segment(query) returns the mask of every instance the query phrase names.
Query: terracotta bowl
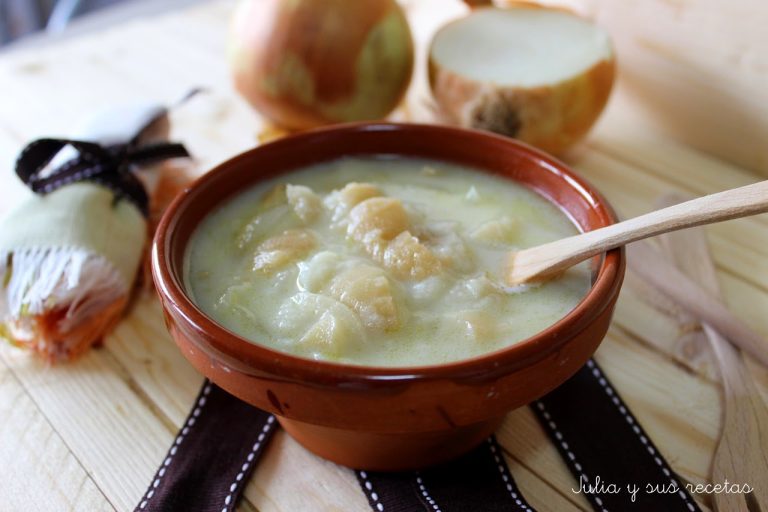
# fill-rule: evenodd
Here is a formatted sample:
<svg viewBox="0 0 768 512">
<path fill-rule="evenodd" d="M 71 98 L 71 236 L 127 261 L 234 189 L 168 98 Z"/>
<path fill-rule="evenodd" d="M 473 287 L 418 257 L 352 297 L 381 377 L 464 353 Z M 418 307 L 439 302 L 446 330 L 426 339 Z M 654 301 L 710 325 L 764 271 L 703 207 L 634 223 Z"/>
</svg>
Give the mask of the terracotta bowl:
<svg viewBox="0 0 768 512">
<path fill-rule="evenodd" d="M 347 155 L 395 154 L 443 160 L 466 165 L 522 183 L 558 205 L 584 231 L 612 224 L 616 219 L 609 205 L 590 185 L 560 162 L 522 143 L 492 134 L 437 126 L 397 124 L 353 124 L 303 133 L 250 150 L 216 167 L 175 200 L 161 220 L 152 248 L 152 270 L 170 333 L 186 358 L 205 376 L 240 399 L 275 414 L 286 431 L 310 451 L 343 465 L 370 470 L 399 470 L 417 468 L 447 460 L 468 451 L 494 432 L 509 411 L 539 398 L 572 376 L 596 350 L 607 331 L 624 273 L 625 257 L 619 249 L 593 260 L 593 287 L 570 314 L 540 333 L 502 350 L 474 358 L 441 365 L 400 368 L 369 367 L 319 362 L 293 356 L 247 341 L 224 328 L 198 309 L 188 296 L 184 285 L 183 264 L 186 247 L 194 229 L 208 213 L 237 193 L 258 182 L 301 167 Z"/>
</svg>

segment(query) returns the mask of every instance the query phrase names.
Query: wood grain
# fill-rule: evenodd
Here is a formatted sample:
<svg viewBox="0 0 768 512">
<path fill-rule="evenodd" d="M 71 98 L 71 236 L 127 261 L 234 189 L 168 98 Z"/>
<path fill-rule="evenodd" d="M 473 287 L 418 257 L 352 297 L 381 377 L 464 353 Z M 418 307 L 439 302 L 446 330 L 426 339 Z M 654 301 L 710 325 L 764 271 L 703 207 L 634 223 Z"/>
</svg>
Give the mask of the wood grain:
<svg viewBox="0 0 768 512">
<path fill-rule="evenodd" d="M 768 136 L 768 108 L 765 85 L 768 81 L 768 59 L 765 52 L 765 27 L 768 22 L 768 11 L 761 0 L 730 0 L 726 9 L 720 0 L 647 0 L 635 2 L 617 2 L 613 0 L 543 0 L 544 3 L 570 7 L 606 28 L 613 38 L 619 60 L 619 81 L 630 105 L 623 105 L 627 122 L 678 140 L 737 165 L 768 176 L 768 148 L 762 143 Z"/>
<path fill-rule="evenodd" d="M 765 53 L 765 27 L 768 22 L 768 11 L 760 0 L 731 0 L 725 10 L 719 0 L 645 0 L 641 2 L 616 2 L 609 0 L 587 0 L 593 3 L 592 11 L 597 22 L 608 27 L 616 42 L 627 92 L 645 108 L 637 110 L 640 118 L 666 134 L 744 167 L 768 174 L 768 148 L 761 142 L 768 138 L 768 105 L 765 101 L 768 81 L 768 58 Z"/>
<path fill-rule="evenodd" d="M 0 363 L 0 432 L 0 459 L 5 467 L 12 471 L 13 478 L 0 478 L 0 511 L 44 510 L 53 512 L 82 510 L 97 511 L 114 511 L 113 507 L 99 489 L 83 467 L 26 392 L 20 383 L 5 365 Z"/>
<path fill-rule="evenodd" d="M 768 506 L 768 453 L 754 447 L 763 445 L 768 436 L 768 410 L 739 351 L 722 335 L 710 325 L 705 323 L 703 329 L 718 363 L 723 389 L 724 407 L 722 417 L 722 427 L 712 466 L 712 480 L 716 483 L 732 482 L 741 486 L 746 484 L 753 490 L 747 494 L 733 493 L 717 493 L 712 496 L 717 511 L 724 511 L 746 509 L 765 510 Z M 668 258 L 690 277 L 697 280 L 705 291 L 717 298 L 721 295 L 714 264 L 711 259 L 703 230 L 693 229 L 687 232 L 671 234 L 661 237 L 661 245 Z M 668 196 L 666 200 L 670 203 L 680 202 L 678 196 Z"/>
<path fill-rule="evenodd" d="M 23 385 L 27 394 L 45 414 L 48 420 L 115 508 L 119 510 L 131 510 L 136 504 L 161 459 L 159 455 L 166 451 L 174 436 L 154 415 L 151 409 L 129 388 L 130 378 L 112 363 L 110 355 L 104 351 L 93 350 L 77 362 L 64 366 L 48 367 L 19 350 L 3 345 L 0 351 L 0 357 Z"/>
<path fill-rule="evenodd" d="M 644 280 L 675 301 L 679 306 L 698 318 L 713 326 L 743 350 L 768 367 L 768 343 L 763 337 L 752 330 L 718 301 L 708 294 L 693 280 L 680 271 L 668 264 L 646 244 L 636 244 L 631 247 L 629 257 L 630 268 Z"/>
</svg>

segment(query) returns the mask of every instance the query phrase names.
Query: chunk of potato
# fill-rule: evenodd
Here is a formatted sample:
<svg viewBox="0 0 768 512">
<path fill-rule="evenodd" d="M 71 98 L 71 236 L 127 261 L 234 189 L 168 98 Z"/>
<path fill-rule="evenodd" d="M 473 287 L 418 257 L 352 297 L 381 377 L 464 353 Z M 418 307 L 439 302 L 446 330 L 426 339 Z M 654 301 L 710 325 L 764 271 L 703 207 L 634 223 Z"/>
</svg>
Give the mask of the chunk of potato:
<svg viewBox="0 0 768 512">
<path fill-rule="evenodd" d="M 409 288 L 409 294 L 411 302 L 418 306 L 429 305 L 443 298 L 449 286 L 449 280 L 443 275 L 436 275 L 427 277 L 421 280 L 406 284 Z"/>
<path fill-rule="evenodd" d="M 246 250 L 271 232 L 281 229 L 289 229 L 296 226 L 296 218 L 291 214 L 289 206 L 285 204 L 276 207 L 259 214 L 247 222 L 237 231 L 235 241 L 238 248 L 242 250 Z"/>
<path fill-rule="evenodd" d="M 317 350 L 335 355 L 338 354 L 340 346 L 346 339 L 341 332 L 344 328 L 339 328 L 339 319 L 333 315 L 330 311 L 324 311 L 316 322 L 310 326 L 297 342 L 301 345 L 309 345 Z"/>
<path fill-rule="evenodd" d="M 433 252 L 408 231 L 403 231 L 386 245 L 383 250 L 372 253 L 385 267 L 393 272 L 399 278 L 420 280 L 440 272 L 441 268 L 441 261 L 435 256 Z"/>
<path fill-rule="evenodd" d="M 475 267 L 475 258 L 473 253 L 467 245 L 463 237 L 458 233 L 459 229 L 459 223 L 446 221 L 427 223 L 419 235 L 419 239 L 427 243 L 429 248 L 445 267 L 449 267 L 455 270 L 466 273 L 472 271 Z"/>
<path fill-rule="evenodd" d="M 508 216 L 501 217 L 484 223 L 477 227 L 470 235 L 476 240 L 488 243 L 494 245 L 508 245 L 514 243 L 516 237 L 519 229 L 519 221 Z"/>
<path fill-rule="evenodd" d="M 308 261 L 301 261 L 298 263 L 299 271 L 296 282 L 301 290 L 313 292 L 318 292 L 328 284 L 337 272 L 337 269 L 342 260 L 341 256 L 337 253 L 330 251 L 321 251 L 314 255 Z"/>
<path fill-rule="evenodd" d="M 455 319 L 459 323 L 460 331 L 468 338 L 476 342 L 492 341 L 497 334 L 496 323 L 492 317 L 488 313 L 478 310 L 465 310 L 451 314 L 450 317 Z"/>
<path fill-rule="evenodd" d="M 261 243 L 257 248 L 253 263 L 253 270 L 263 272 L 268 274 L 285 265 L 307 254 L 316 244 L 316 240 L 313 234 L 306 230 L 286 230 L 281 234 L 270 238 Z"/>
<path fill-rule="evenodd" d="M 322 211 L 322 202 L 320 198 L 311 188 L 301 185 L 292 185 L 288 184 L 285 191 L 288 203 L 299 218 L 305 223 L 311 223 L 317 218 Z"/>
<path fill-rule="evenodd" d="M 499 293 L 500 291 L 499 285 L 494 284 L 487 272 L 475 278 L 466 280 L 463 284 L 466 291 L 475 299 L 481 299 Z"/>
<path fill-rule="evenodd" d="M 352 208 L 367 199 L 383 195 L 379 188 L 369 183 L 363 183 L 351 182 L 341 189 L 334 191 L 327 196 L 324 201 L 325 206 L 331 210 L 332 214 L 332 221 L 337 222 L 346 217 Z"/>
<path fill-rule="evenodd" d="M 290 208 L 287 202 L 286 189 L 286 184 L 277 184 L 260 198 L 255 210 L 255 216 L 247 220 L 237 232 L 236 237 L 236 244 L 240 250 L 245 250 L 258 241 L 269 232 L 278 228 L 288 229 L 295 224 L 293 217 L 290 213 Z"/>
<path fill-rule="evenodd" d="M 400 324 L 397 307 L 389 280 L 381 269 L 370 265 L 363 265 L 347 269 L 333 279 L 329 291 L 332 296 L 349 307 L 357 313 L 365 327 L 378 330 L 393 330 L 398 328 Z"/>
<path fill-rule="evenodd" d="M 322 211 L 322 200 L 310 188 L 299 185 L 287 185 L 283 183 L 276 185 L 261 198 L 256 208 L 256 215 L 248 220 L 236 233 L 236 244 L 242 251 L 247 249 L 271 232 L 299 227 L 302 224 L 312 223 Z"/>
<path fill-rule="evenodd" d="M 324 202 L 326 206 L 332 211 L 332 221 L 338 221 L 348 214 L 352 208 L 364 200 L 382 195 L 381 191 L 375 186 L 369 183 L 363 183 L 351 182 L 341 189 L 331 192 L 326 198 Z"/>
<path fill-rule="evenodd" d="M 343 354 L 348 348 L 350 344 L 365 342 L 365 332 L 360 322 L 354 313 L 346 306 L 333 298 L 313 293 L 300 292 L 283 303 L 277 313 L 277 328 L 280 335 L 290 339 L 295 343 L 308 347 L 316 354 L 325 357 L 337 357 Z"/>
<path fill-rule="evenodd" d="M 365 200 L 355 206 L 349 213 L 349 223 L 347 227 L 347 235 L 351 238 L 366 244 L 375 242 L 377 240 L 391 240 L 407 229 L 409 221 L 408 216 L 400 200 L 388 197 L 374 197 Z"/>
<path fill-rule="evenodd" d="M 339 196 L 341 201 L 350 208 L 369 198 L 381 196 L 382 194 L 379 188 L 372 184 L 367 183 L 350 182 L 344 188 L 339 191 Z"/>
</svg>

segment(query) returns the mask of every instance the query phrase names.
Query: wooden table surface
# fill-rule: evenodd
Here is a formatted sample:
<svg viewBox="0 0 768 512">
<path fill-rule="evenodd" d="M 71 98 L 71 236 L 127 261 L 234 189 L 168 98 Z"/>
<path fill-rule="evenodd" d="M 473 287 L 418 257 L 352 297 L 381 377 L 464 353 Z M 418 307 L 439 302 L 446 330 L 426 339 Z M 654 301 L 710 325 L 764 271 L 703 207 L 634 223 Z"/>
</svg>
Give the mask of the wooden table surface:
<svg viewBox="0 0 768 512">
<path fill-rule="evenodd" d="M 165 331 L 158 303 L 152 290 L 141 293 L 126 318 L 99 348 L 72 364 L 49 367 L 3 342 L 0 348 L 0 511 L 84 510 L 133 510 L 189 410 L 202 379 L 183 358 Z M 198 158 L 200 171 L 258 142 L 263 123 L 231 90 L 224 56 L 227 22 L 233 4 L 224 0 L 141 20 L 27 51 L 17 50 L 0 57 L 0 214 L 19 200 L 23 192 L 12 171 L 15 156 L 26 141 L 43 135 L 66 135 L 74 120 L 93 109 L 144 99 L 172 101 L 194 86 L 206 86 L 210 92 L 173 112 L 174 138 L 184 141 Z M 699 329 L 651 306 L 631 278 L 623 291 L 610 332 L 595 356 L 683 482 L 706 483 L 720 423 L 720 390 L 717 375 Z M 659 196 L 670 191 L 699 195 L 758 181 L 759 176 L 662 137 L 638 121 L 639 105 L 620 84 L 603 117 L 587 141 L 565 158 L 599 188 L 624 217 L 650 211 Z M 351 471 L 315 457 L 279 431 L 246 490 L 240 509 L 264 511 L 368 511 L 368 506 Z M 768 334 L 768 219 L 765 215 L 706 228 L 727 301 L 734 312 L 764 336 Z M 530 503 L 539 510 L 587 510 L 588 503 L 570 490 L 577 485 L 527 407 L 511 412 L 498 434 L 513 475 Z M 458 3 L 413 0 L 406 2 L 418 45 L 422 49 L 436 25 L 464 10 Z M 405 108 L 394 115 L 399 119 L 430 120 L 422 56 Z M 768 395 L 768 372 L 748 362 L 765 400 Z M 696 495 L 697 500 L 708 509 L 708 496 Z"/>
</svg>

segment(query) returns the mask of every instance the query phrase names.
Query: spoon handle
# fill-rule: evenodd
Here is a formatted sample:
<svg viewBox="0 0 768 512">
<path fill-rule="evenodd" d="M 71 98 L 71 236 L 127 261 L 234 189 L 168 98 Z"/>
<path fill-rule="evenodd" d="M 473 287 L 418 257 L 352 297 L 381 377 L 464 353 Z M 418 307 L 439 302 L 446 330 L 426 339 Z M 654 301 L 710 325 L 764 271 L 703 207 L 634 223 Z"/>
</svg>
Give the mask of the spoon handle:
<svg viewBox="0 0 768 512">
<path fill-rule="evenodd" d="M 562 271 L 590 257 L 635 241 L 677 230 L 756 214 L 768 211 L 768 180 L 750 185 L 702 197 L 659 210 L 599 229 L 510 254 L 507 264 L 506 275 L 508 284 L 515 285 Z"/>
</svg>

